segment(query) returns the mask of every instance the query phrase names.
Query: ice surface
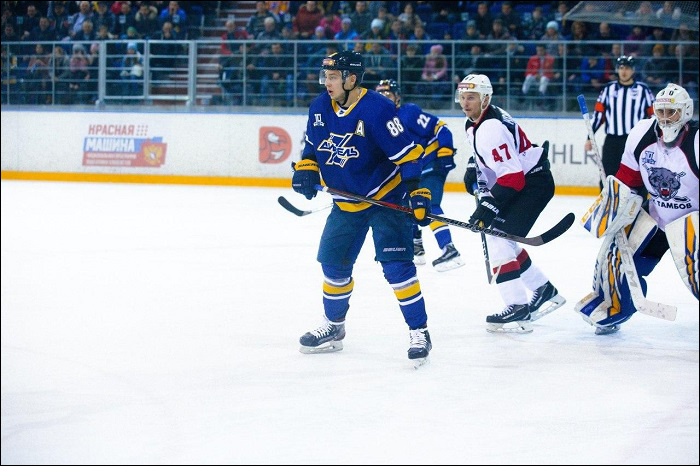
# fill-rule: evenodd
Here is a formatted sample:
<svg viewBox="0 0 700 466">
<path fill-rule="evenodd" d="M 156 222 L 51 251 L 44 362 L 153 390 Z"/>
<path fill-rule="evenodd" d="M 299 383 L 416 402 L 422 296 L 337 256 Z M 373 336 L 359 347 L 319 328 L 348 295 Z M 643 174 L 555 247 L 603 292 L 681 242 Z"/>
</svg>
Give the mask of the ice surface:
<svg viewBox="0 0 700 466">
<path fill-rule="evenodd" d="M 287 189 L 22 182 L 2 181 L 2 463 L 44 464 L 49 463 L 455 463 L 602 464 L 635 463 L 678 464 L 699 462 L 698 304 L 681 282 L 668 255 L 651 276 L 649 298 L 680 307 L 676 323 L 636 314 L 616 335 L 600 336 L 573 311 L 573 304 L 589 291 L 598 242 L 577 225 L 550 245 L 528 248 L 531 256 L 567 298 L 569 303 L 535 324 L 530 335 L 496 335 L 485 332 L 484 316 L 502 308 L 496 289 L 486 284 L 479 235 L 452 228 L 453 239 L 468 265 L 442 274 L 427 265 L 419 269 L 434 348 L 430 364 L 415 371 L 406 357 L 409 333 L 368 241 L 357 262 L 344 351 L 332 354 L 304 355 L 298 352 L 298 337 L 320 323 L 322 274 L 314 256 L 328 210 L 298 219 L 275 202 L 280 194 L 303 209 L 330 202 L 324 193 L 311 202 Z M 586 197 L 556 197 L 530 234 L 540 234 L 571 210 L 580 217 L 593 200 Z M 474 205 L 465 194 L 447 193 L 443 205 L 447 217 L 467 220 Z M 439 255 L 431 232 L 424 233 L 428 263 Z"/>
</svg>

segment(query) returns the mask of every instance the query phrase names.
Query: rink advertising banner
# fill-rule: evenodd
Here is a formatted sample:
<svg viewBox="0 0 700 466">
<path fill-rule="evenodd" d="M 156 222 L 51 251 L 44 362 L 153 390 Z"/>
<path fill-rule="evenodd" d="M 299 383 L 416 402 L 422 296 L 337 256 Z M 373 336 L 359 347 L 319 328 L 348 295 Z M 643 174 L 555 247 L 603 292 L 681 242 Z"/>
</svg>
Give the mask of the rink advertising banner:
<svg viewBox="0 0 700 466">
<path fill-rule="evenodd" d="M 2 164 L 3 178 L 71 180 L 72 174 L 76 180 L 151 182 L 238 185 L 288 186 L 292 173 L 289 162 L 298 160 L 303 149 L 307 115 L 295 114 L 159 113 L 64 112 L 38 111 L 2 111 Z M 598 182 L 598 173 L 592 158 L 584 153 L 586 133 L 580 118 L 516 118 L 532 143 L 542 144 L 546 140 L 550 141 L 550 159 L 555 180 L 559 190 L 562 186 L 594 188 Z M 470 151 L 465 142 L 464 117 L 442 117 L 454 136 L 457 168 L 449 173 L 447 190 L 463 190 L 462 177 Z M 570 193 L 592 191 L 571 189 Z"/>
<path fill-rule="evenodd" d="M 164 164 L 167 148 L 167 144 L 163 142 L 162 137 L 148 137 L 148 124 L 110 124 L 90 124 L 83 145 L 83 166 L 90 166 L 150 167 L 157 168 Z"/>
</svg>

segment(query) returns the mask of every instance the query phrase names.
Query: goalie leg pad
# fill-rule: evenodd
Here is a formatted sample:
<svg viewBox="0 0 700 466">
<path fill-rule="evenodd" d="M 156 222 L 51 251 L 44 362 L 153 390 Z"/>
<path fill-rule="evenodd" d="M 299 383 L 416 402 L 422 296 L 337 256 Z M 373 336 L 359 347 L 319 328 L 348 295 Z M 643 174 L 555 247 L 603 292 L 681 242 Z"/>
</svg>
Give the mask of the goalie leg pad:
<svg viewBox="0 0 700 466">
<path fill-rule="evenodd" d="M 668 224 L 665 229 L 668 242 L 674 262 L 683 282 L 689 289 L 696 299 L 698 299 L 699 270 L 698 255 L 699 246 L 698 235 L 700 231 L 698 220 L 698 211 L 695 211 Z"/>
<path fill-rule="evenodd" d="M 603 190 L 594 203 L 584 215 L 581 220 L 584 228 L 597 238 L 607 235 L 613 235 L 620 229 L 630 224 L 636 217 L 641 207 L 643 201 L 642 197 L 636 194 L 627 186 L 612 175 L 607 178 Z"/>
<path fill-rule="evenodd" d="M 594 273 L 593 292 L 584 298 L 575 305 L 575 311 L 580 313 L 584 319 L 592 325 L 601 328 L 609 328 L 627 321 L 636 311 L 622 265 L 621 254 L 614 236 L 606 236 L 597 258 Z M 644 255 L 644 251 L 653 239 L 658 230 L 656 223 L 645 211 L 641 211 L 629 229 L 628 246 L 632 251 L 634 266 L 639 276 L 643 292 L 646 293 L 646 284 L 642 277 L 648 275 L 659 262 L 660 257 Z"/>
</svg>

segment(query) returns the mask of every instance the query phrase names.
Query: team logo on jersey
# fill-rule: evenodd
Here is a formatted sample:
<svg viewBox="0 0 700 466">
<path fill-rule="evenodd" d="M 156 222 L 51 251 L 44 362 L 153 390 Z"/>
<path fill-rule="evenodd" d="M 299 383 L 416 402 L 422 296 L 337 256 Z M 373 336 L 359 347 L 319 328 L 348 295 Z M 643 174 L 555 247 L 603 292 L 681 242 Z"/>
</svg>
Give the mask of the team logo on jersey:
<svg viewBox="0 0 700 466">
<path fill-rule="evenodd" d="M 325 124 L 321 119 L 322 115 L 319 113 L 315 113 L 314 116 L 315 121 L 314 121 L 313 125 L 314 127 L 319 126 L 325 126 Z"/>
<path fill-rule="evenodd" d="M 664 201 L 668 201 L 673 200 L 679 202 L 686 202 L 690 199 L 686 197 L 675 197 L 681 186 L 680 178 L 685 176 L 685 172 L 675 173 L 665 168 L 657 167 L 649 167 L 645 166 L 649 174 L 648 176 L 649 182 L 656 192 L 650 190 L 650 194 L 654 197 L 659 197 Z"/>
<path fill-rule="evenodd" d="M 261 127 L 259 131 L 259 162 L 264 163 L 275 164 L 280 163 L 287 159 L 291 152 L 291 139 L 289 135 L 284 129 L 277 127 Z"/>
<path fill-rule="evenodd" d="M 359 151 L 353 146 L 346 146 L 346 145 L 355 133 L 346 133 L 342 135 L 330 133 L 330 137 L 319 144 L 318 151 L 325 151 L 331 153 L 325 165 L 339 165 L 342 169 L 349 159 L 359 157 Z"/>
<path fill-rule="evenodd" d="M 644 151 L 644 156 L 642 159 L 642 163 L 645 164 L 656 164 L 656 162 L 654 158 L 654 151 Z"/>
</svg>

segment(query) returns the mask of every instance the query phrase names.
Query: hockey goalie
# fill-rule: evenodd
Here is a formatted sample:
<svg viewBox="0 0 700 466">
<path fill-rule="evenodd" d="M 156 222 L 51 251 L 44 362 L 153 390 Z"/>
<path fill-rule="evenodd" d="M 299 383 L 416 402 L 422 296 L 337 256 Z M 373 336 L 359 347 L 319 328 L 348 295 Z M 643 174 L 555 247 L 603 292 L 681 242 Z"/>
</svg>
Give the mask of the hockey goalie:
<svg viewBox="0 0 700 466">
<path fill-rule="evenodd" d="M 596 327 L 596 334 L 613 333 L 644 305 L 647 287 L 646 279 L 669 248 L 676 267 L 685 285 L 698 300 L 698 121 L 691 121 L 694 103 L 684 88 L 675 84 L 670 84 L 656 95 L 653 118 L 641 120 L 631 131 L 626 142 L 621 164 L 616 176 L 608 176 L 600 195 L 582 219 L 585 228 L 594 236 L 604 239 L 595 264 L 593 291 L 576 305 L 575 309 L 587 322 Z M 650 192 L 647 200 L 636 194 L 635 189 L 644 186 Z"/>
</svg>

